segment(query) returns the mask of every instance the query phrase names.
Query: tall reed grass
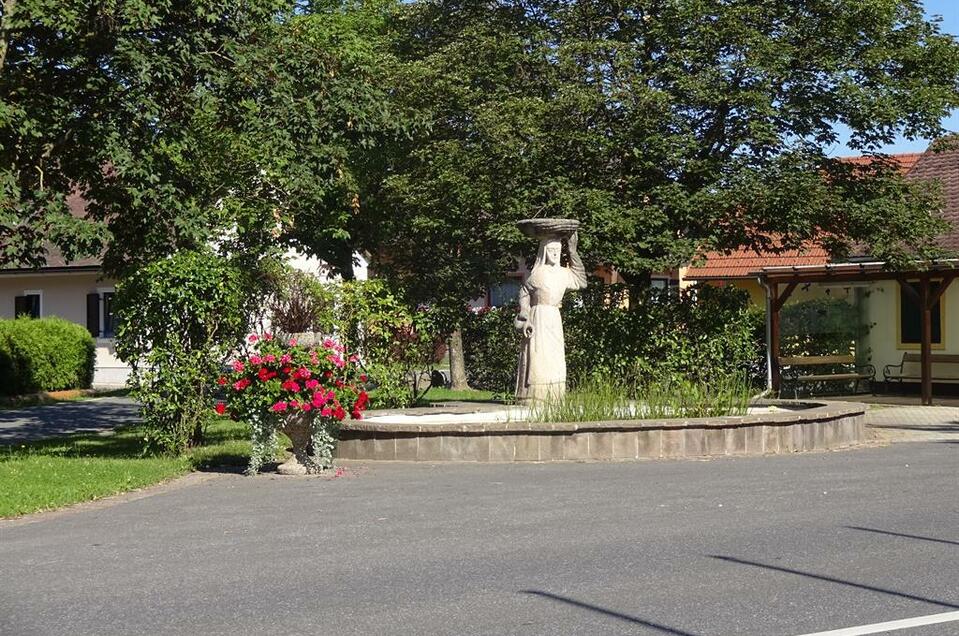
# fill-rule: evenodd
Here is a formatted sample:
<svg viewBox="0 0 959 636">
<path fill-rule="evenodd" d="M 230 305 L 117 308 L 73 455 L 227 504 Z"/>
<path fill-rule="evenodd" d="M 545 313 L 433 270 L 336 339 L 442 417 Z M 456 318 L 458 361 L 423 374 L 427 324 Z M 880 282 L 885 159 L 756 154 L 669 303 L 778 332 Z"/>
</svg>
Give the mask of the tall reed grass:
<svg viewBox="0 0 959 636">
<path fill-rule="evenodd" d="M 745 414 L 749 406 L 752 389 L 742 376 L 714 378 L 709 382 L 674 377 L 650 380 L 636 386 L 627 386 L 611 381 L 593 379 L 568 392 L 562 399 L 534 404 L 531 408 L 529 419 L 536 422 L 580 422 L 631 419 L 656 419 L 724 416 Z"/>
</svg>

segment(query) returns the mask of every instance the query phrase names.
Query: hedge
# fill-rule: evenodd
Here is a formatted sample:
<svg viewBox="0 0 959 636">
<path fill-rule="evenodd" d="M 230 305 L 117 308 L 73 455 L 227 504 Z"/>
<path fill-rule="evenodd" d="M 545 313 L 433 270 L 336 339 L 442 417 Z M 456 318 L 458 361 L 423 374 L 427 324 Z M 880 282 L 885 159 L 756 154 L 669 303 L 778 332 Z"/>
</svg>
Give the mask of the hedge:
<svg viewBox="0 0 959 636">
<path fill-rule="evenodd" d="M 46 391 L 87 388 L 92 384 L 95 360 L 95 344 L 93 338 L 83 326 L 58 318 L 33 319 L 23 317 L 13 320 L 0 320 L 0 394 L 15 395 Z"/>
</svg>

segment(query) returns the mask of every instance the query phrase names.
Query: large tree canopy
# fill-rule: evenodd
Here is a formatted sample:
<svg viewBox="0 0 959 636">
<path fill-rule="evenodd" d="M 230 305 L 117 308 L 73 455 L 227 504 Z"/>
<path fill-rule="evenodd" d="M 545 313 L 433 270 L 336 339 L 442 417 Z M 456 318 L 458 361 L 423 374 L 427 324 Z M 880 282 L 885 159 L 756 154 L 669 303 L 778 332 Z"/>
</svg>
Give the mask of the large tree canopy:
<svg viewBox="0 0 959 636">
<path fill-rule="evenodd" d="M 516 248 L 513 221 L 526 216 L 572 216 L 585 222 L 581 250 L 595 263 L 611 264 L 636 283 L 655 270 L 683 264 L 708 248 L 790 248 L 816 238 L 840 255 L 856 247 L 893 263 L 936 252 L 932 239 L 942 228 L 933 190 L 905 182 L 890 164 L 880 161 L 865 169 L 828 157 L 838 142 L 837 125 L 850 129 L 850 146 L 869 154 L 898 138 L 935 138 L 944 132 L 940 120 L 959 104 L 959 46 L 911 0 L 646 0 L 618 2 L 587 0 L 503 0 L 479 2 L 428 0 L 405 6 L 395 24 L 397 53 L 407 61 L 397 81 L 396 98 L 428 116 L 433 131 L 397 145 L 373 178 L 376 226 L 388 260 L 383 266 L 424 296 L 440 295 L 448 300 L 469 298 L 502 272 L 502 259 Z"/>
<path fill-rule="evenodd" d="M 394 2 L 263 0 L 112 0 L 4 0 L 0 46 L 0 265 L 42 265 L 46 245 L 58 247 L 68 256 L 99 252 L 106 237 L 106 269 L 119 274 L 174 251 L 216 242 L 222 249 L 255 257 L 275 247 L 298 247 L 351 272 L 347 225 L 357 206 L 358 194 L 352 166 L 353 154 L 384 131 L 402 130 L 404 118 L 392 114 L 382 74 L 390 59 L 382 40 L 384 19 Z M 87 219 L 78 219 L 64 206 L 65 196 L 81 191 L 87 203 Z"/>
</svg>

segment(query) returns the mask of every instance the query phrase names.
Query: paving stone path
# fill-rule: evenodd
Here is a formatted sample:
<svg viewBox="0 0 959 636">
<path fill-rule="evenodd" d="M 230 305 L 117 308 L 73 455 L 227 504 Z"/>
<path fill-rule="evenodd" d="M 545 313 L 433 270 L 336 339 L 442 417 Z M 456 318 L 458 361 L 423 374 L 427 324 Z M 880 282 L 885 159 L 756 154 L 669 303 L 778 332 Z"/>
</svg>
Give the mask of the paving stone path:
<svg viewBox="0 0 959 636">
<path fill-rule="evenodd" d="M 44 438 L 61 436 L 76 433 L 102 433 L 121 425 L 133 423 L 138 419 L 137 406 L 131 399 L 119 397 L 104 397 L 44 406 L 38 406 L 12 410 L 0 410 L 0 444 L 17 444 Z"/>
<path fill-rule="evenodd" d="M 880 438 L 893 442 L 906 441 L 959 440 L 959 407 L 943 406 L 873 406 L 866 414 L 867 425 L 871 427 Z"/>
</svg>

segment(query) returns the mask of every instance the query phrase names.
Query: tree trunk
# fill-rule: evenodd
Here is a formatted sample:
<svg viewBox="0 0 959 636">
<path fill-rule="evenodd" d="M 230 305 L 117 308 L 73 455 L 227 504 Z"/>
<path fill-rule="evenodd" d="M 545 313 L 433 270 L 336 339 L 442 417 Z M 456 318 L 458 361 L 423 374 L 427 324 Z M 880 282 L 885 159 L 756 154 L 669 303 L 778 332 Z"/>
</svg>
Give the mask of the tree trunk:
<svg viewBox="0 0 959 636">
<path fill-rule="evenodd" d="M 463 347 L 462 332 L 460 328 L 451 333 L 449 340 L 449 351 L 451 386 L 451 390 L 469 390 L 466 374 L 465 359 Z"/>
<path fill-rule="evenodd" d="M 3 0 L 2 7 L 3 12 L 0 16 L 0 74 L 2 74 L 9 45 L 10 30 L 10 23 L 16 8 L 17 0 Z"/>
</svg>

